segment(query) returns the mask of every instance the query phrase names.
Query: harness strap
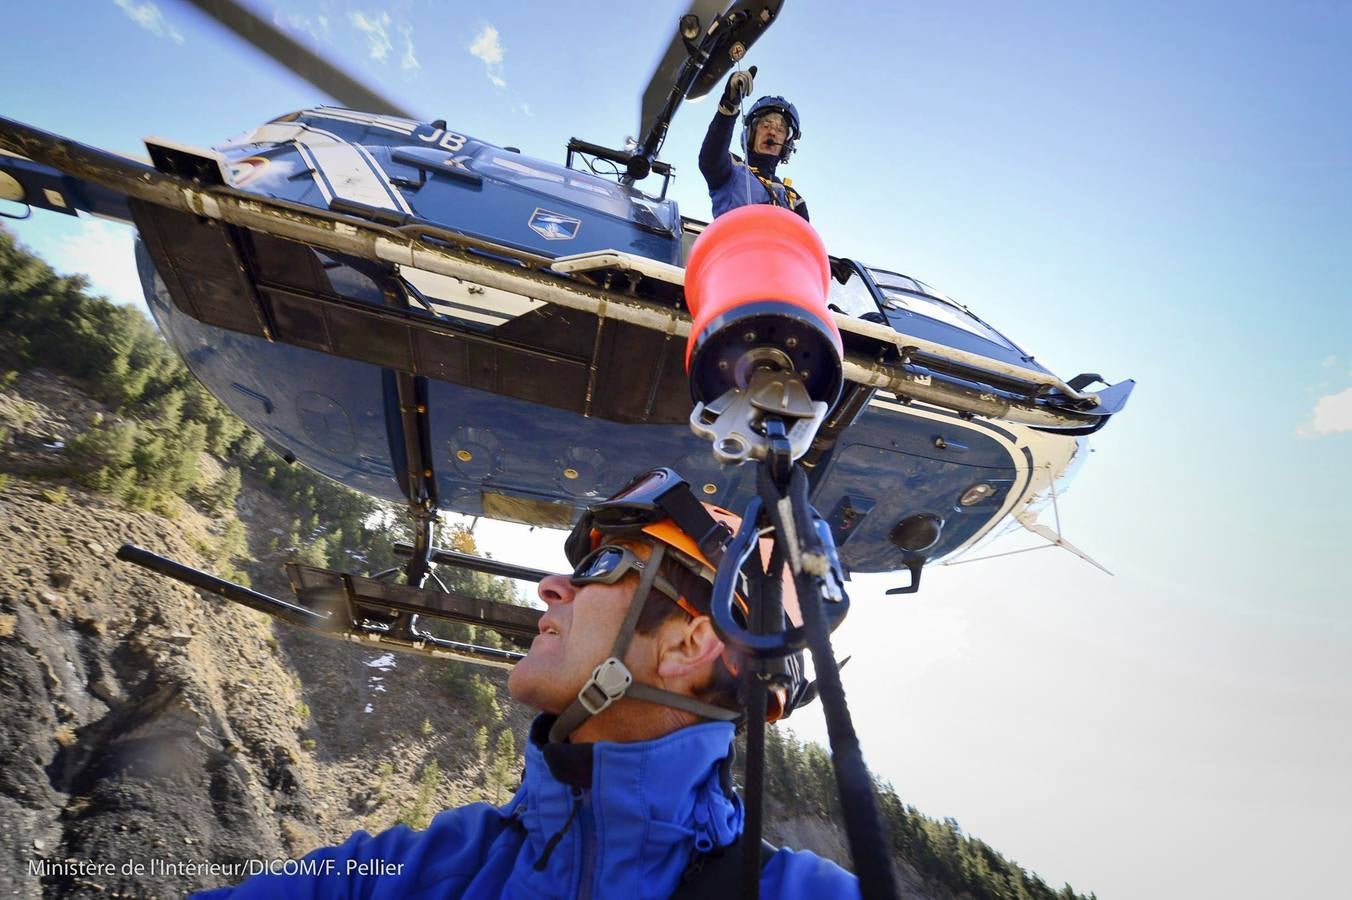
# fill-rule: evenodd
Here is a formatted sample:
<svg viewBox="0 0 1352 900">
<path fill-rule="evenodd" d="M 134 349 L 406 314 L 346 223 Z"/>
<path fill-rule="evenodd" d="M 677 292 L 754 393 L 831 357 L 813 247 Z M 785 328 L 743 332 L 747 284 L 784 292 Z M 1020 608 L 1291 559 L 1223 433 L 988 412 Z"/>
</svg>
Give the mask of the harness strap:
<svg viewBox="0 0 1352 900">
<path fill-rule="evenodd" d="M 675 523 L 683 532 L 693 538 L 703 554 L 716 568 L 722 558 L 724 546 L 732 534 L 728 526 L 714 519 L 686 485 L 680 489 L 668 491 L 657 500 L 657 504 Z"/>
<path fill-rule="evenodd" d="M 762 184 L 771 198 L 771 205 L 780 206 L 774 186 L 782 187 L 785 191 L 786 207 L 791 210 L 801 201 L 801 196 L 788 185 L 762 175 L 755 167 L 747 165 L 748 169 Z"/>
<path fill-rule="evenodd" d="M 612 648 L 610 656 L 596 667 L 587 683 L 583 685 L 576 698 L 550 728 L 549 741 L 561 743 L 588 719 L 604 710 L 617 700 L 627 695 L 637 699 L 677 708 L 699 716 L 725 721 L 736 720 L 737 713 L 673 692 L 634 682 L 632 675 L 622 661 L 630 644 L 643 608 L 656 580 L 666 549 L 663 543 L 653 543 L 651 553 L 644 565 L 638 586 Z"/>
</svg>

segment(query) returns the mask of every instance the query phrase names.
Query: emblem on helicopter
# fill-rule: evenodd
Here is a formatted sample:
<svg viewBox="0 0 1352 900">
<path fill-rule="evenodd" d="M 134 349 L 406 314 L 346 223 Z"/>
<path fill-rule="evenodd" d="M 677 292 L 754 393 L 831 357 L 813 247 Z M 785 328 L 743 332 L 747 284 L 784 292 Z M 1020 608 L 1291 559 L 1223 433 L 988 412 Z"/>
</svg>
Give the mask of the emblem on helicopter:
<svg viewBox="0 0 1352 900">
<path fill-rule="evenodd" d="M 577 236 L 582 220 L 536 207 L 528 222 L 530 228 L 547 240 L 570 240 Z"/>
</svg>

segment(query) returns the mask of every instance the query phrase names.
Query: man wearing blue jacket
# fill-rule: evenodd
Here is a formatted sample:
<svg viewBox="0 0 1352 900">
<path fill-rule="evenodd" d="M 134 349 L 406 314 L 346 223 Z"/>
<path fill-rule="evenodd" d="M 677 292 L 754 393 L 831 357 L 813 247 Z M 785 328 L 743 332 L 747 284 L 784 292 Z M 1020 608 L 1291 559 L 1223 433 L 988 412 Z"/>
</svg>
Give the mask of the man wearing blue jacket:
<svg viewBox="0 0 1352 900">
<path fill-rule="evenodd" d="M 743 99 L 752 92 L 756 67 L 736 72 L 730 77 L 702 144 L 699 156 L 699 166 L 708 186 L 714 218 L 743 205 L 769 204 L 788 208 L 807 220 L 809 216 L 806 203 L 789 181 L 778 176 L 776 167 L 786 163 L 795 150 L 801 127 L 796 107 L 781 96 L 764 96 L 753 103 L 743 120 L 741 148 L 745 158 L 731 153 L 731 142 Z"/>
<path fill-rule="evenodd" d="M 521 788 L 504 808 L 480 803 L 439 813 L 424 832 L 397 826 L 376 836 L 359 831 L 340 846 L 317 849 L 298 863 L 298 874 L 257 875 L 236 887 L 203 892 L 199 898 L 562 898 L 587 897 L 644 898 L 736 896 L 737 880 L 713 873 L 738 870 L 710 862 L 739 853 L 743 805 L 730 784 L 734 726 L 741 715 L 739 657 L 719 639 L 708 614 L 711 583 L 723 545 L 736 529 L 737 516 L 698 501 L 683 480 L 668 468 L 642 474 L 616 496 L 592 507 L 567 539 L 566 550 L 575 571 L 541 580 L 538 594 L 547 606 L 528 654 L 510 673 L 511 696 L 542 711 L 531 728 Z M 855 876 L 809 852 L 782 849 L 762 856 L 762 898 L 858 898 Z M 770 719 L 786 715 L 806 688 L 799 675 L 791 686 L 771 693 Z M 786 584 L 785 608 L 796 606 Z"/>
</svg>

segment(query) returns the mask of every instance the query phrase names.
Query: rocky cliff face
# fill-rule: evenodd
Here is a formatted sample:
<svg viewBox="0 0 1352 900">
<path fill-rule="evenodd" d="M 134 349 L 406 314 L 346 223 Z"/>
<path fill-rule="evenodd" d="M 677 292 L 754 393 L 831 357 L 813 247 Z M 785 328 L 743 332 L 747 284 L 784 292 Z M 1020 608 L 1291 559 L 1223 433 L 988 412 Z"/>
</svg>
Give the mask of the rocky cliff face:
<svg viewBox="0 0 1352 900">
<path fill-rule="evenodd" d="M 186 589 L 131 569 L 111 557 L 118 544 L 127 539 L 191 563 L 199 562 L 197 551 L 163 518 L 105 508 L 97 499 L 71 489 L 62 503 L 43 497 L 46 487 L 12 480 L 0 505 L 0 605 L 0 673 L 6 688 L 0 699 L 0 818 L 7 824 L 0 890 L 25 896 L 74 895 L 178 896 L 206 881 L 152 881 L 122 874 L 33 876 L 31 865 L 68 859 L 121 866 L 125 862 L 266 856 L 288 853 L 280 825 L 291 820 L 302 826 L 314 820 L 313 801 L 303 784 L 291 677 L 281 664 L 268 625 L 253 614 L 197 599 Z"/>
<path fill-rule="evenodd" d="M 0 452 L 0 681 L 0 893 L 8 895 L 174 897 L 224 880 L 210 872 L 155 874 L 156 861 L 182 865 L 297 856 L 363 828 L 380 831 L 401 816 L 414 822 L 428 811 L 502 792 L 484 786 L 483 761 L 471 752 L 476 728 L 453 704 L 435 702 L 446 693 L 438 667 L 405 656 L 398 659 L 288 629 L 255 612 L 195 591 L 114 559 L 115 549 L 125 541 L 209 570 L 204 553 L 219 525 L 183 503 L 174 518 L 125 510 L 50 474 L 61 465 L 61 445 L 103 411 L 66 379 L 34 371 L 0 395 L 8 430 Z M 239 503 L 257 558 L 251 573 L 261 590 L 285 591 L 277 554 L 267 554 L 264 537 L 286 520 L 270 498 L 246 488 Z M 509 709 L 499 729 L 523 726 L 528 714 Z M 419 796 L 419 777 L 434 760 L 439 774 Z"/>
</svg>

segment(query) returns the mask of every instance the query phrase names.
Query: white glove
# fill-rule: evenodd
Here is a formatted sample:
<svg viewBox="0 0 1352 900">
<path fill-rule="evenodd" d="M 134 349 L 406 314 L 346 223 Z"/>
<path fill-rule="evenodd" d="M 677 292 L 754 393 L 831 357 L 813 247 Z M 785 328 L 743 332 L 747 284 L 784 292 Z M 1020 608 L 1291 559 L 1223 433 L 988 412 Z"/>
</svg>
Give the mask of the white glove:
<svg viewBox="0 0 1352 900">
<path fill-rule="evenodd" d="M 753 92 L 754 78 L 757 70 L 754 66 L 746 71 L 737 71 L 731 75 L 726 85 L 718 110 L 725 115 L 734 115 L 739 112 L 742 100 Z"/>
</svg>

